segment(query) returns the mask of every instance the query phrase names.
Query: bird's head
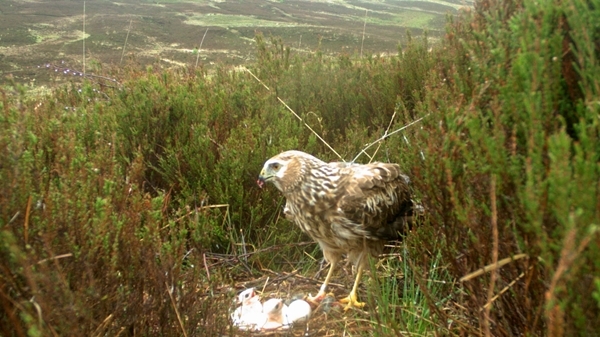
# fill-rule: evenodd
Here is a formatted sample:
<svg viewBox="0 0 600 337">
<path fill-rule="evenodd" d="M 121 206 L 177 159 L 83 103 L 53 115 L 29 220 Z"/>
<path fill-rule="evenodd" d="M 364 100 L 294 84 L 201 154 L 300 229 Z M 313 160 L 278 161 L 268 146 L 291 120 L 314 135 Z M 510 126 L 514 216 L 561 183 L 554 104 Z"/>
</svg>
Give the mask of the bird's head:
<svg viewBox="0 0 600 337">
<path fill-rule="evenodd" d="M 282 299 L 278 299 L 272 298 L 274 299 L 270 299 L 263 304 L 263 311 L 270 319 L 274 319 L 277 320 L 282 314 L 282 312 L 284 304 Z"/>
<path fill-rule="evenodd" d="M 260 299 L 259 298 L 254 288 L 250 288 L 241 292 L 238 296 L 238 303 L 243 305 L 248 306 L 258 299 Z"/>
<path fill-rule="evenodd" d="M 261 171 L 257 181 L 257 184 L 262 188 L 265 182 L 273 183 L 280 191 L 284 192 L 293 188 L 299 184 L 307 170 L 307 165 L 313 161 L 320 161 L 316 158 L 301 151 L 286 151 L 275 156 L 266 161 Z"/>
</svg>

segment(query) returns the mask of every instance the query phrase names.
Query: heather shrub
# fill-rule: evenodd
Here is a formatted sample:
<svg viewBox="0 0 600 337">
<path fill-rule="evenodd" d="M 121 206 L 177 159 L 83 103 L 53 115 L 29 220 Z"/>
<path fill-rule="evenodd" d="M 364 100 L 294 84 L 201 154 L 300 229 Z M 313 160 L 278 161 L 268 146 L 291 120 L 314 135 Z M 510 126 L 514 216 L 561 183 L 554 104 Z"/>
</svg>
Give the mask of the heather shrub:
<svg viewBox="0 0 600 337">
<path fill-rule="evenodd" d="M 426 212 L 402 243 L 391 245 L 384 260 L 374 262 L 360 292 L 369 310 L 317 316 L 317 335 L 365 334 L 518 335 L 596 335 L 600 304 L 598 212 L 599 152 L 599 3 L 578 0 L 530 2 L 506 1 L 479 1 L 473 9 L 450 18 L 445 39 L 431 46 L 425 37 L 410 38 L 395 57 L 328 55 L 319 50 L 298 55 L 276 38 L 256 37 L 258 61 L 244 69 L 219 68 L 209 71 L 201 67 L 165 71 L 156 65 L 103 69 L 119 80 L 110 84 L 87 80 L 56 88 L 50 96 L 32 98 L 18 85 L 2 88 L 0 127 L 0 283 L 2 335 L 236 335 L 227 320 L 232 298 L 241 285 L 262 285 L 268 274 L 286 282 L 290 274 L 314 275 L 321 255 L 315 245 L 281 215 L 284 201 L 275 188 L 257 189 L 256 177 L 265 160 L 283 150 L 301 149 L 325 160 L 389 161 L 399 163 L 413 181 L 415 196 Z M 360 152 L 378 138 L 407 125 L 405 129 Z M 347 288 L 353 279 L 342 272 L 335 279 Z M 308 129 L 308 125 L 323 138 L 337 154 Z"/>
<path fill-rule="evenodd" d="M 439 248 L 451 274 L 456 280 L 488 265 L 490 271 L 460 283 L 460 296 L 453 314 L 463 322 L 458 331 L 499 335 L 594 335 L 598 333 L 596 325 L 600 313 L 597 300 L 589 296 L 597 290 L 598 256 L 598 145 L 598 85 L 590 78 L 598 76 L 598 12 L 588 10 L 583 3 L 484 1 L 477 4 L 474 11 L 464 14 L 469 19 L 453 22 L 448 31 L 448 38 L 442 46 L 442 70 L 431 83 L 432 87 L 420 108 L 421 115 L 430 114 L 422 123 L 423 131 L 415 134 L 419 146 L 412 147 L 408 162 L 420 197 L 428 214 L 426 222 L 436 228 L 436 236 L 421 236 L 423 246 L 415 246 L 415 256 L 425 247 Z M 500 260 L 526 254 L 500 267 L 494 267 Z"/>
</svg>

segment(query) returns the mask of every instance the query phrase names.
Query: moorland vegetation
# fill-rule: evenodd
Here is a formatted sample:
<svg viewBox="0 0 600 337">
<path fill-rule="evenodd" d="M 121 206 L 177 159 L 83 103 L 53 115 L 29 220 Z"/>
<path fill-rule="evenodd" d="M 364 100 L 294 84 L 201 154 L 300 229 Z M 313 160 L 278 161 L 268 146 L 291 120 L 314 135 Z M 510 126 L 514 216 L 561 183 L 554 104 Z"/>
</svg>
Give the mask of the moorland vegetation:
<svg viewBox="0 0 600 337">
<path fill-rule="evenodd" d="M 222 67 L 210 72 L 200 66 L 170 70 L 130 65 L 118 68 L 98 65 L 96 71 L 118 81 L 103 82 L 99 77 L 55 88 L 50 96 L 32 97 L 18 84 L 0 89 L 0 335 L 7 336 L 205 336 L 241 334 L 229 325 L 228 313 L 233 295 L 243 287 L 267 285 L 265 292 L 290 292 L 306 282 L 316 293 L 320 254 L 314 244 L 281 216 L 282 198 L 274 189 L 259 190 L 254 183 L 264 160 L 286 149 L 300 149 L 326 160 L 375 160 L 397 162 L 412 179 L 416 198 L 426 210 L 421 224 L 374 266 L 360 293 L 367 309 L 343 312 L 333 309 L 316 313 L 308 328 L 313 335 L 374 335 L 596 336 L 600 334 L 600 166 L 600 2 L 596 0 L 483 0 L 449 20 L 445 37 L 437 45 L 428 45 L 426 38 L 412 37 L 396 56 L 359 58 L 353 55 L 295 54 L 277 39 L 257 36 L 258 61 L 245 69 Z M 367 145 L 387 133 L 409 126 L 362 152 Z M 309 125 L 343 158 L 339 158 L 305 126 Z M 334 281 L 347 286 L 353 279 L 342 274 Z"/>
</svg>

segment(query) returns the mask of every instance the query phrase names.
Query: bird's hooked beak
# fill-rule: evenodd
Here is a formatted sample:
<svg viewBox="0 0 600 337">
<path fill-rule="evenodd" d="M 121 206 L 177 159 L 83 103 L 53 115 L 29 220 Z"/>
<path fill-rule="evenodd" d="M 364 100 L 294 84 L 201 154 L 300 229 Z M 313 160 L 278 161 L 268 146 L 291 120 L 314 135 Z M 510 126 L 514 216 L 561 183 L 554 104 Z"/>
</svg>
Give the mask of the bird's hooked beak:
<svg viewBox="0 0 600 337">
<path fill-rule="evenodd" d="M 267 161 L 263 167 L 259 175 L 257 182 L 258 186 L 261 188 L 264 186 L 265 182 L 271 182 L 279 188 L 278 183 L 278 178 L 280 174 L 282 169 L 284 169 L 282 164 L 278 161 L 272 159 Z"/>
<path fill-rule="evenodd" d="M 267 176 L 266 172 L 267 171 L 263 168 L 260 173 L 257 182 L 257 186 L 258 184 L 259 188 L 263 188 L 264 185 L 267 180 L 270 176 Z"/>
</svg>

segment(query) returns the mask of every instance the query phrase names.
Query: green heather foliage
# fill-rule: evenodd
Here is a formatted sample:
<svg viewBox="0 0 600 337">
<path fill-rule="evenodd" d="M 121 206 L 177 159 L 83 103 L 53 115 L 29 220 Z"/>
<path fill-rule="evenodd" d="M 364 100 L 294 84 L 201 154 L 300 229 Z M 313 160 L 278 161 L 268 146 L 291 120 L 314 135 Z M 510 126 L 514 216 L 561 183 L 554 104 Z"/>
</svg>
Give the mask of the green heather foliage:
<svg viewBox="0 0 600 337">
<path fill-rule="evenodd" d="M 162 70 L 157 66 L 132 66 L 113 71 L 120 83 L 114 87 L 89 82 L 56 88 L 49 97 L 30 99 L 21 86 L 1 88 L 0 127 L 0 336 L 174 336 L 235 335 L 226 317 L 236 281 L 262 276 L 262 268 L 313 273 L 318 266 L 302 251 L 321 258 L 315 246 L 293 245 L 309 239 L 280 215 L 284 200 L 274 188 L 258 189 L 255 180 L 264 160 L 286 149 L 300 149 L 327 160 L 341 160 L 304 126 L 306 122 L 346 160 L 354 158 L 368 143 L 421 117 L 423 121 L 383 141 L 374 159 L 400 163 L 414 183 L 415 197 L 426 209 L 422 222 L 390 255 L 397 257 L 372 266 L 371 280 L 360 296 L 369 304 L 367 316 L 348 315 L 355 322 L 331 327 L 338 333 L 382 336 L 391 334 L 592 336 L 600 334 L 600 80 L 600 0 L 493 1 L 485 0 L 449 20 L 446 37 L 438 44 L 428 45 L 425 38 L 411 38 L 396 56 L 358 58 L 354 55 L 296 54 L 275 38 L 256 37 L 258 61 L 243 70 L 230 68 Z M 491 270 L 463 281 L 459 278 L 491 265 Z M 526 255 L 497 268 L 496 262 L 519 254 Z M 298 120 L 277 98 L 281 98 L 303 121 Z M 212 256 L 225 256 L 226 263 L 215 263 Z M 370 161 L 363 153 L 357 161 Z"/>
<path fill-rule="evenodd" d="M 599 302 L 590 296 L 596 290 L 600 275 L 599 196 L 599 79 L 600 3 L 581 1 L 560 2 L 552 1 L 525 2 L 485 1 L 477 4 L 474 11 L 452 25 L 440 56 L 443 70 L 435 74 L 421 113 L 432 113 L 423 123 L 423 132 L 416 133 L 418 148 L 407 158 L 416 188 L 428 213 L 427 222 L 438 230 L 429 246 L 445 240 L 441 250 L 450 273 L 458 278 L 501 259 L 521 253 L 528 254 L 528 259 L 516 261 L 483 276 L 462 283 L 462 319 L 470 323 L 471 334 L 481 331 L 499 335 L 598 335 Z M 490 311 L 479 309 L 493 301 Z M 492 297 L 502 291 L 498 300 Z"/>
</svg>

